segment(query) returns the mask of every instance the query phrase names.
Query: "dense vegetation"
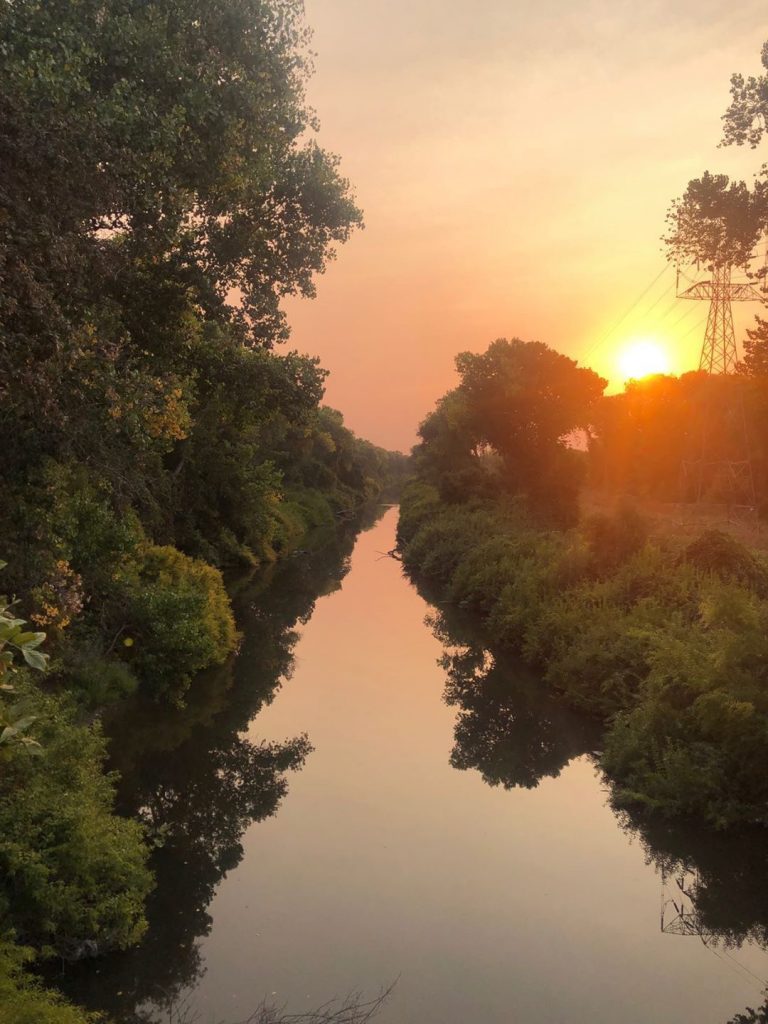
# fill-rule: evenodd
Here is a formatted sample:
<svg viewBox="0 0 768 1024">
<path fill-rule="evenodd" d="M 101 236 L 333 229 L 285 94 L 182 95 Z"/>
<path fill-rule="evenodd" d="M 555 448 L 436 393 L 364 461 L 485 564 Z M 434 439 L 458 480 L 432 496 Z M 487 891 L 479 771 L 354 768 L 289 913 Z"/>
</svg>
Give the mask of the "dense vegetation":
<svg viewBox="0 0 768 1024">
<path fill-rule="evenodd" d="M 484 404 L 476 407 L 463 379 L 421 428 L 422 442 L 414 452 L 418 479 L 407 488 L 401 507 L 399 542 L 406 568 L 438 588 L 441 597 L 480 615 L 493 645 L 517 653 L 572 704 L 603 719 L 602 765 L 617 784 L 616 803 L 649 807 L 670 815 L 693 816 L 718 827 L 768 822 L 768 785 L 761 769 L 768 745 L 768 563 L 726 534 L 711 530 L 688 544 L 659 532 L 650 536 L 648 525 L 631 507 L 577 519 L 575 486 L 541 489 L 534 478 L 539 465 L 547 480 L 551 464 L 587 464 L 589 454 L 566 449 L 566 436 L 599 408 L 593 388 L 583 389 L 585 371 L 560 355 L 563 372 L 557 390 L 541 388 L 542 368 L 556 357 L 544 345 L 497 341 L 485 361 Z M 500 450 L 492 435 L 499 409 L 509 422 L 507 436 L 515 439 L 524 473 L 508 472 L 516 449 Z M 472 417 L 453 416 L 447 430 L 445 409 L 473 410 Z M 540 422 L 556 421 L 561 435 L 545 434 Z M 482 427 L 486 408 L 494 419 L 492 430 Z M 467 357 L 458 358 L 460 375 Z"/>
<path fill-rule="evenodd" d="M 762 767 L 768 752 L 768 560 L 717 529 L 685 541 L 662 529 L 652 530 L 630 503 L 635 497 L 755 506 L 764 513 L 768 503 L 768 325 L 758 316 L 737 373 L 695 373 L 630 382 L 622 395 L 603 397 L 604 380 L 538 343 L 496 341 L 485 354 L 457 356 L 460 383 L 422 424 L 415 457 L 416 479 L 403 498 L 398 541 L 406 567 L 449 601 L 480 614 L 492 643 L 521 657 L 569 702 L 603 721 L 601 764 L 615 783 L 616 804 L 698 819 L 716 827 L 768 825 L 768 787 Z M 708 173 L 692 181 L 670 211 L 666 241 L 671 259 L 723 274 L 735 266 L 750 274 L 755 242 L 768 228 L 768 173 L 764 167 L 753 187 Z M 758 145 L 765 134 L 767 79 L 734 75 L 723 143 Z M 580 516 L 578 493 L 585 480 L 612 496 L 615 512 Z M 768 69 L 768 43 L 762 61 Z"/>
<path fill-rule="evenodd" d="M 695 370 L 679 377 L 660 375 L 629 382 L 622 393 L 604 397 L 597 408 L 591 425 L 589 482 L 599 489 L 636 498 L 676 502 L 696 502 L 749 506 L 756 503 L 762 518 L 768 517 L 768 323 L 760 320 L 757 327 L 749 332 L 738 374 L 713 376 Z M 727 467 L 732 464 L 744 471 L 735 473 Z"/>
<path fill-rule="evenodd" d="M 2 163 L 0 269 L 0 525 L 5 589 L 20 596 L 6 629 L 22 630 L 20 615 L 37 630 L 5 653 L 12 689 L 0 692 L 0 967 L 6 1012 L 22 963 L 7 942 L 21 943 L 38 957 L 91 955 L 134 943 L 145 927 L 143 905 L 151 883 L 143 828 L 112 813 L 114 778 L 104 774 L 105 748 L 97 720 L 103 709 L 132 693 L 180 706 L 201 669 L 223 663 L 239 643 L 221 569 L 269 562 L 297 546 L 310 528 L 337 523 L 379 492 L 403 460 L 355 437 L 322 401 L 325 374 L 314 358 L 272 350 L 289 335 L 280 302 L 285 295 L 313 295 L 313 279 L 362 219 L 336 158 L 319 148 L 303 88 L 310 66 L 300 4 L 290 0 L 51 0 L 20 0 L 0 8 L 0 159 Z M 9 663 L 12 654 L 39 669 L 41 632 L 51 661 L 47 681 Z M 69 1021 L 75 1012 L 52 1001 L 46 1019 Z M 17 998 L 32 1004 L 47 997 L 23 985 Z"/>
</svg>

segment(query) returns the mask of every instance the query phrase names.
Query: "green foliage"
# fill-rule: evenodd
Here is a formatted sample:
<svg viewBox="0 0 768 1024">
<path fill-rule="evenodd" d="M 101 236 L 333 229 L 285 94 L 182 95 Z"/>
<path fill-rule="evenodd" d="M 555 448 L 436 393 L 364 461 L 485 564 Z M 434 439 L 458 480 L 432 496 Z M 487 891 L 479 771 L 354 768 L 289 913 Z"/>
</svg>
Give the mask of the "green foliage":
<svg viewBox="0 0 768 1024">
<path fill-rule="evenodd" d="M 765 203 L 761 190 L 751 190 L 743 181 L 731 182 L 727 175 L 704 172 L 701 178 L 690 180 L 683 196 L 674 202 L 667 216 L 669 234 L 665 239 L 670 259 L 677 264 L 697 264 L 711 269 L 734 266 L 747 267 L 752 257 L 754 248 L 759 237 L 765 214 Z"/>
<path fill-rule="evenodd" d="M 724 124 L 723 143 L 740 145 L 749 144 L 753 149 L 760 143 L 768 125 L 768 74 L 744 77 L 740 72 L 731 76 L 731 103 L 723 118 Z M 763 44 L 761 55 L 762 66 L 768 71 L 768 41 Z"/>
<path fill-rule="evenodd" d="M 18 940 L 46 955 L 73 957 L 129 946 L 139 938 L 144 928 L 143 902 L 151 883 L 140 825 L 112 815 L 113 783 L 103 772 L 104 743 L 96 727 L 77 724 L 65 699 L 34 691 L 37 713 L 36 731 L 45 755 L 35 758 L 15 758 L 5 764 L 0 780 L 0 918 L 12 927 Z M 19 673 L 17 685 L 22 695 L 33 692 L 31 679 Z"/>
<path fill-rule="evenodd" d="M 20 655 L 29 666 L 38 670 L 45 670 L 48 656 L 38 650 L 46 635 L 45 633 L 25 630 L 26 620 L 14 617 L 10 611 L 11 605 L 6 597 L 0 597 L 0 678 L 6 674 L 13 663 L 15 655 Z"/>
<path fill-rule="evenodd" d="M 707 530 L 684 549 L 683 558 L 689 563 L 724 580 L 735 580 L 745 584 L 768 596 L 768 571 L 753 553 L 729 535 L 720 530 Z"/>
<path fill-rule="evenodd" d="M 437 513 L 440 509 L 440 495 L 434 486 L 416 480 L 412 480 L 407 483 L 402 492 L 397 529 L 397 535 L 398 545 L 402 548 L 411 541 L 422 524 L 428 520 L 432 513 Z"/>
<path fill-rule="evenodd" d="M 433 581 L 443 598 L 480 616 L 497 646 L 521 656 L 573 705 L 600 717 L 604 723 L 604 767 L 616 784 L 615 803 L 641 805 L 669 815 L 694 816 L 720 828 L 768 820 L 768 782 L 756 766 L 763 763 L 768 745 L 768 610 L 762 563 L 729 537 L 709 532 L 681 551 L 646 541 L 646 525 L 629 509 L 591 520 L 566 533 L 542 531 L 521 510 L 498 502 L 439 503 L 435 489 L 418 482 L 404 491 L 399 542 L 406 568 L 423 580 Z"/>
<path fill-rule="evenodd" d="M 29 667 L 42 671 L 47 667 L 48 655 L 38 649 L 46 637 L 45 633 L 25 630 L 26 621 L 15 617 L 10 610 L 12 606 L 6 597 L 0 597 L 0 763 L 9 758 L 19 747 L 29 753 L 38 751 L 41 745 L 27 732 L 37 719 L 34 702 L 24 698 L 19 699 L 12 679 L 15 673 L 14 660 L 20 656 Z M 6 563 L 0 561 L 0 570 L 6 567 Z"/>
<path fill-rule="evenodd" d="M 25 970 L 25 963 L 32 958 L 32 953 L 0 939 L 0 1024 L 94 1024 L 103 1019 L 99 1015 L 88 1013 L 70 1004 L 57 993 L 44 988 L 37 980 Z"/>
<path fill-rule="evenodd" d="M 585 539 L 591 563 L 597 573 L 602 574 L 615 568 L 625 562 L 644 546 L 649 534 L 649 525 L 632 506 L 624 506 L 613 515 L 597 514 L 587 517 L 582 521 L 580 530 Z"/>
<path fill-rule="evenodd" d="M 37 953 L 76 957 L 130 945 L 143 933 L 143 905 L 150 883 L 141 828 L 112 814 L 113 780 L 103 772 L 104 745 L 97 729 L 81 721 L 136 690 L 179 705 L 201 669 L 224 662 L 238 643 L 230 604 L 217 566 L 269 561 L 297 546 L 309 529 L 349 516 L 403 471 L 403 458 L 355 438 L 338 413 L 322 407 L 325 373 L 314 358 L 271 350 L 289 335 L 281 303 L 285 296 L 314 294 L 314 279 L 362 219 L 336 157 L 320 149 L 303 91 L 311 63 L 301 4 L 293 0 L 175 0 L 160 4 L 89 0 L 20 0 L 0 5 L 0 159 L 2 166 L 0 265 L 0 432 L 9 442 L 0 449 L 0 527 L 11 592 L 23 594 L 19 614 L 0 608 L 0 919 Z M 26 983 L 0 952 L 0 1018 L 73 1022 L 79 1015 Z M 6 683 L 11 656 L 41 668 L 40 637 L 24 620 L 47 632 L 56 697 L 35 686 L 25 670 Z"/>
<path fill-rule="evenodd" d="M 174 0 L 170 5 L 21 0 L 0 10 L 0 154 L 3 164 L 0 318 L 0 430 L 15 441 L 0 450 L 0 535 L 12 565 L 11 588 L 25 595 L 23 613 L 48 632 L 58 680 L 92 709 L 131 690 L 134 675 L 144 690 L 179 701 L 195 672 L 226 657 L 236 640 L 220 577 L 186 556 L 221 565 L 255 565 L 291 550 L 313 526 L 331 524 L 380 492 L 398 458 L 355 437 L 335 411 L 321 407 L 325 374 L 314 358 L 270 350 L 287 336 L 281 298 L 314 292 L 313 279 L 362 218 L 336 160 L 314 142 L 315 120 L 303 97 L 310 64 L 301 6 L 293 0 Z"/>
<path fill-rule="evenodd" d="M 61 673 L 67 688 L 73 692 L 73 696 L 88 709 L 100 709 L 123 699 L 135 693 L 139 686 L 139 681 L 128 665 L 121 661 L 106 657 L 94 651 L 75 649 L 62 667 Z"/>
<path fill-rule="evenodd" d="M 177 702 L 181 700 L 195 673 L 210 665 L 222 663 L 235 647 L 237 638 L 231 606 L 219 571 L 199 560 L 192 559 L 172 547 L 148 546 L 139 565 L 116 582 L 122 600 L 119 609 L 121 620 L 114 641 L 148 693 Z"/>
</svg>

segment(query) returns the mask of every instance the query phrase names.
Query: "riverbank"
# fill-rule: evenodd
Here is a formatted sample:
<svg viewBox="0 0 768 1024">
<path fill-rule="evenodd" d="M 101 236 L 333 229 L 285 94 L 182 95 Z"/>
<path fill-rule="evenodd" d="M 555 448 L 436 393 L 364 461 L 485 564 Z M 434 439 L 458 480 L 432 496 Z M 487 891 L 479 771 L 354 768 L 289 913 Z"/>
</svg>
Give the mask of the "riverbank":
<svg viewBox="0 0 768 1024">
<path fill-rule="evenodd" d="M 595 739 L 561 703 L 544 695 L 536 677 L 502 658 L 479 667 L 473 640 L 412 587 L 392 557 L 397 511 L 391 508 L 375 525 L 329 549 L 291 558 L 257 576 L 238 596 L 243 645 L 229 678 L 213 673 L 184 710 L 132 718 L 117 728 L 116 765 L 123 775 L 121 807 L 145 807 L 170 827 L 166 843 L 155 852 L 158 886 L 150 901 L 148 934 L 140 946 L 112 957 L 55 970 L 56 979 L 80 1002 L 125 1024 L 167 1024 L 170 1004 L 203 1021 L 242 1022 L 263 999 L 297 1014 L 354 990 L 369 998 L 397 978 L 396 988 L 376 1019 L 383 1024 L 508 1024 L 510 1018 L 532 1024 L 610 1024 L 618 1012 L 628 1024 L 673 1020 L 677 1024 L 725 1024 L 738 1010 L 759 1000 L 751 973 L 766 976 L 765 842 L 660 824 L 646 835 L 615 816 L 590 758 Z M 687 867 L 698 872 L 695 920 L 708 935 L 721 934 L 730 954 L 717 957 L 699 940 L 660 931 L 659 900 L 679 894 L 675 879 Z M 278 750 L 305 732 L 312 747 L 301 766 L 286 773 L 287 791 L 271 806 L 273 773 L 247 771 L 242 742 Z"/>
<path fill-rule="evenodd" d="M 0 982 L 9 1024 L 26 1020 L 56 1024 L 91 1020 L 85 1013 L 42 988 L 23 964 L 41 970 L 49 960 L 81 962 L 87 975 L 95 973 L 94 963 L 109 961 L 143 940 L 149 923 L 157 920 L 157 891 L 163 889 L 162 908 L 170 887 L 156 850 L 179 840 L 171 824 L 170 784 L 159 804 L 150 794 L 136 802 L 125 795 L 136 790 L 137 780 L 151 778 L 172 750 L 176 758 L 196 731 L 215 720 L 228 729 L 243 730 L 259 705 L 272 697 L 268 690 L 233 693 L 233 670 L 239 659 L 229 658 L 190 679 L 182 701 L 160 701 L 151 693 L 116 694 L 87 717 L 81 700 L 64 686 L 34 680 L 29 670 L 17 668 L 11 677 L 19 713 L 38 746 L 0 747 L 3 772 L 0 784 L 0 862 L 3 866 L 0 908 L 8 939 L 0 945 Z M 293 623 L 311 614 L 317 588 L 337 586 L 356 535 L 380 513 L 368 503 L 302 535 L 302 546 L 283 551 L 281 559 L 231 581 L 230 589 L 239 620 L 248 619 L 250 606 L 279 579 L 292 578 L 297 592 L 287 606 L 269 611 L 269 629 L 263 629 L 258 653 L 273 669 L 272 686 L 290 665 Z M 286 774 L 300 766 L 310 748 L 305 736 L 264 747 L 249 747 L 231 733 L 227 757 L 217 765 L 239 790 L 240 810 L 231 821 L 220 820 L 221 836 L 207 839 L 203 860 L 212 867 L 219 856 L 230 862 L 238 822 L 273 813 L 286 787 Z M 196 803 L 188 789 L 195 784 L 188 778 L 177 781 L 187 809 Z M 185 842 L 190 840 L 191 824 L 187 821 L 182 831 Z M 211 780 L 199 779 L 201 790 L 207 792 Z M 199 859 L 188 849 L 187 862 L 193 865 Z M 246 639 L 242 655 L 253 652 Z M 207 818 L 216 813 L 211 806 L 203 812 Z M 221 587 L 221 603 L 230 601 Z M 191 746 L 199 758 L 198 739 Z"/>
<path fill-rule="evenodd" d="M 760 768 L 768 739 L 768 705 L 764 678 L 768 655 L 768 569 L 761 555 L 746 549 L 726 534 L 710 531 L 684 546 L 660 534 L 649 540 L 643 520 L 630 510 L 588 518 L 567 531 L 543 530 L 527 513 L 522 500 L 504 499 L 446 503 L 431 485 L 414 482 L 403 495 L 397 541 L 406 569 L 437 587 L 443 600 L 471 609 L 486 625 L 489 645 L 516 652 L 571 704 L 604 720 L 601 765 L 615 783 L 616 804 L 699 820 L 719 829 L 768 823 L 768 784 Z"/>
</svg>

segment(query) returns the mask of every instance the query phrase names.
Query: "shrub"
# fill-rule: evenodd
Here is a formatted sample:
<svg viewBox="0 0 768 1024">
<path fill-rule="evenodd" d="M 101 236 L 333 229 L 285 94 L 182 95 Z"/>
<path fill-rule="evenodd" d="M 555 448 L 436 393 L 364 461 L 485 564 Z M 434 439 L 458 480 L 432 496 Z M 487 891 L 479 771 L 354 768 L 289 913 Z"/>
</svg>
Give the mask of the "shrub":
<svg viewBox="0 0 768 1024">
<path fill-rule="evenodd" d="M 729 535 L 719 530 L 709 530 L 687 546 L 681 560 L 726 580 L 730 579 L 739 581 L 758 590 L 764 595 L 768 595 L 768 571 L 749 550 Z"/>
<path fill-rule="evenodd" d="M 36 715 L 35 732 L 44 752 L 41 757 L 16 756 L 4 765 L 0 780 L 0 917 L 9 922 L 19 940 L 46 955 L 74 956 L 130 946 L 144 931 L 143 902 L 151 886 L 141 826 L 112 814 L 114 790 L 112 777 L 104 775 L 105 743 L 96 726 L 77 725 L 65 699 L 35 692 Z M 32 691 L 32 684 L 26 673 L 18 672 L 14 683 L 22 694 Z"/>
<path fill-rule="evenodd" d="M 585 519 L 581 526 L 581 531 L 585 538 L 591 557 L 592 568 L 597 575 L 602 575 L 622 564 L 643 547 L 647 540 L 649 532 L 648 522 L 631 507 L 624 507 L 612 515 L 595 514 Z"/>
<path fill-rule="evenodd" d="M 462 505 L 441 505 L 432 489 L 416 483 L 404 493 L 399 536 L 406 569 L 436 584 L 442 597 L 480 615 L 496 646 L 521 654 L 570 703 L 604 719 L 606 728 L 603 766 L 616 784 L 616 803 L 637 804 L 672 815 L 694 815 L 718 827 L 757 822 L 768 824 L 768 782 L 758 766 L 764 764 L 768 747 L 768 609 L 765 570 L 760 560 L 730 537 L 711 531 L 689 545 L 682 556 L 662 542 L 647 543 L 645 524 L 632 511 L 594 518 L 566 534 L 535 527 L 517 505 L 466 500 Z"/>
<path fill-rule="evenodd" d="M 64 669 L 63 676 L 68 688 L 74 691 L 74 696 L 88 708 L 97 709 L 118 701 L 133 694 L 139 685 L 136 677 L 126 663 L 86 650 L 74 653 Z"/>
<path fill-rule="evenodd" d="M 0 1024 L 93 1024 L 104 1019 L 72 1005 L 56 992 L 43 988 L 39 981 L 25 971 L 24 966 L 32 957 L 31 951 L 19 948 L 6 941 L 0 940 Z"/>
<path fill-rule="evenodd" d="M 137 570 L 132 571 L 122 582 L 122 607 L 117 644 L 146 691 L 155 697 L 181 702 L 194 674 L 211 665 L 222 663 L 236 646 L 237 635 L 230 603 L 219 571 L 203 562 L 189 557 L 170 546 L 147 546 Z"/>
</svg>

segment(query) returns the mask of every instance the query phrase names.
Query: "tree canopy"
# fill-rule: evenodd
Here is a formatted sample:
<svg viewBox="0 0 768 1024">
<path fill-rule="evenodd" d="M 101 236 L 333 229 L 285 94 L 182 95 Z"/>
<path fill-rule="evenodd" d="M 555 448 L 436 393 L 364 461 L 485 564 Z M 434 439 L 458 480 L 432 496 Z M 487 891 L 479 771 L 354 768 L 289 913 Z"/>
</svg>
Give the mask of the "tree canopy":
<svg viewBox="0 0 768 1024">
<path fill-rule="evenodd" d="M 667 216 L 670 231 L 664 239 L 670 259 L 679 264 L 694 264 L 710 269 L 737 266 L 746 268 L 754 254 L 754 249 L 766 221 L 766 198 L 763 186 L 751 189 L 742 181 L 730 181 L 727 175 L 705 172 L 701 178 L 691 180 L 681 198 L 674 201 Z"/>
<path fill-rule="evenodd" d="M 468 485 L 477 493 L 487 493 L 495 486 L 528 497 L 531 503 L 547 513 L 568 518 L 575 508 L 577 469 L 567 439 L 573 431 L 590 425 L 597 402 L 607 383 L 593 371 L 539 342 L 498 339 L 482 354 L 463 352 L 455 358 L 461 384 L 442 399 L 420 427 L 421 445 L 416 450 L 418 460 L 446 494 L 458 496 Z"/>
</svg>

